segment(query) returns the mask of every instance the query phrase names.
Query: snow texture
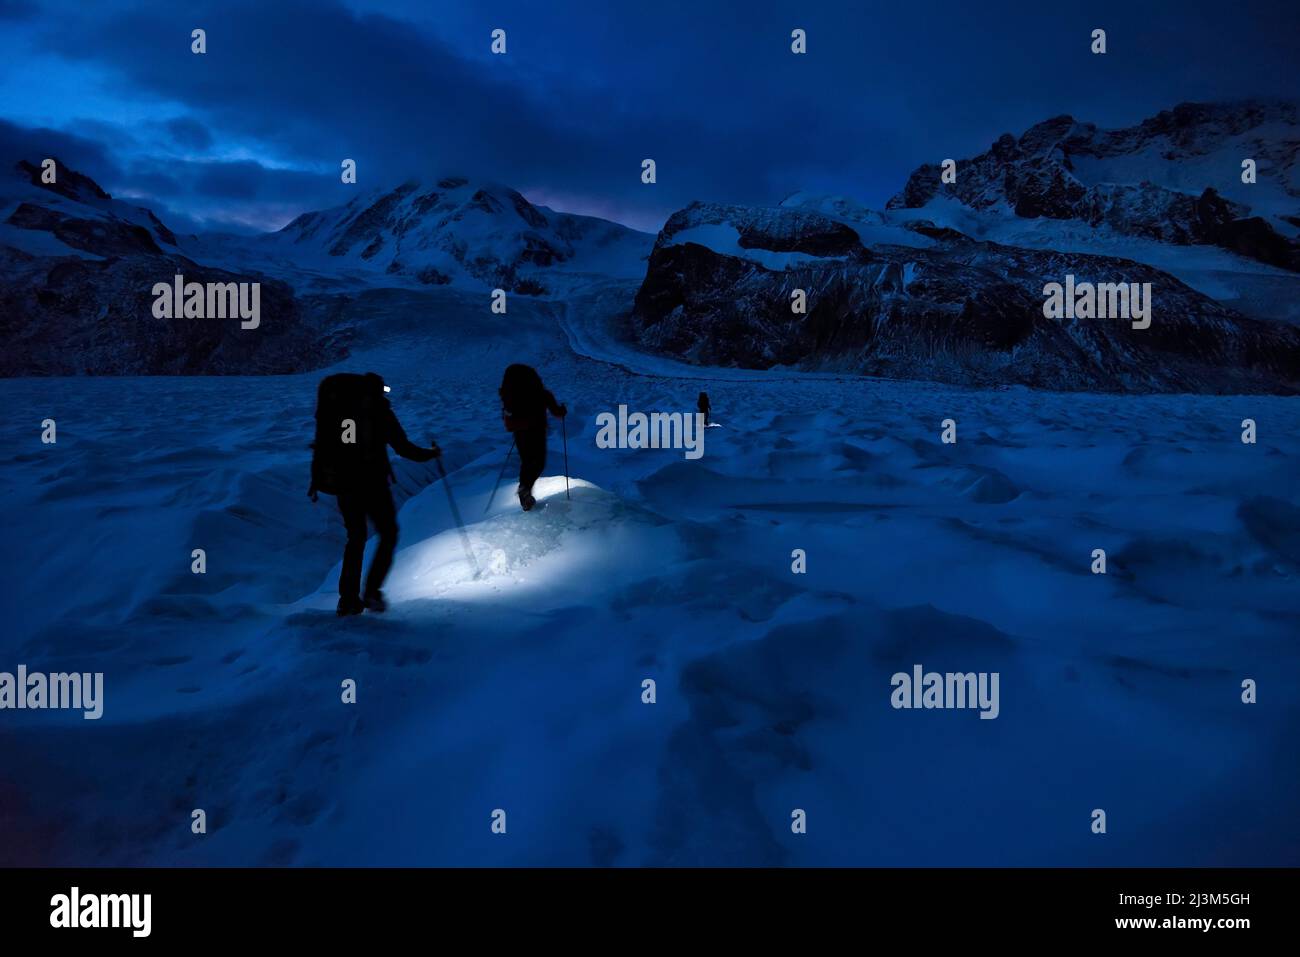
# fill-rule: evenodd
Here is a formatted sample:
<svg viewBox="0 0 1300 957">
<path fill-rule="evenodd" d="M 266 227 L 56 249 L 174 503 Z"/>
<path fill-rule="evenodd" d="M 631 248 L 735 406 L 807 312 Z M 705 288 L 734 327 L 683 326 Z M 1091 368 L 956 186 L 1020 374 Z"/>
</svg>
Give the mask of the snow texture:
<svg viewBox="0 0 1300 957">
<path fill-rule="evenodd" d="M 919 170 L 889 209 L 873 211 L 846 197 L 797 192 L 772 208 L 692 204 L 654 236 L 533 205 L 509 187 L 444 176 L 375 191 L 261 237 L 175 236 L 148 211 L 114 199 L 72 170 L 49 190 L 29 162 L 0 181 L 0 320 L 6 354 L 0 390 L 6 533 L 0 537 L 0 670 L 104 672 L 104 717 L 89 723 L 76 710 L 0 712 L 0 865 L 1300 865 L 1295 743 L 1300 727 L 1300 398 L 1286 394 L 1282 345 L 1296 341 L 1296 273 L 1273 261 L 1295 238 L 1294 106 L 1184 106 L 1120 132 L 1057 117 L 959 166 L 959 191 L 937 190 L 937 168 Z M 447 481 L 432 464 L 394 463 L 401 535 L 384 615 L 334 616 L 343 527 L 331 498 L 306 498 L 315 387 L 326 373 L 380 371 L 411 440 L 442 445 Z M 1025 325 L 1023 342 L 1008 339 L 1042 283 L 1082 264 L 1154 279 L 1180 316 L 1156 352 L 1119 331 Z M 504 367 L 533 363 L 568 410 L 569 481 L 557 426 L 532 513 L 517 509 L 512 474 L 491 494 L 508 447 L 495 392 Z M 257 338 L 217 325 L 147 325 L 149 284 L 180 270 L 196 281 L 263 278 L 267 315 Z M 618 409 L 692 412 L 701 389 L 713 400 L 703 454 L 596 447 L 597 415 Z M 891 708 L 892 674 L 924 670 L 1000 674 L 1000 714 Z M 829 288 L 846 310 L 819 313 L 811 341 L 754 307 L 810 278 L 810 302 Z M 1271 168 L 1270 186 L 1206 197 L 1204 180 L 1248 150 Z M 914 380 L 859 376 L 868 345 L 885 368 Z M 869 314 L 871 338 L 835 340 Z M 510 291 L 507 315 L 488 309 L 495 287 Z M 194 808 L 206 810 L 208 834 L 190 833 Z M 1242 703 L 1242 680 L 1258 681 L 1258 704 Z M 57 444 L 40 442 L 42 420 L 57 421 Z M 791 833 L 792 810 L 807 811 L 807 834 Z M 1107 834 L 1091 833 L 1093 808 L 1106 810 Z M 496 808 L 509 815 L 505 837 L 489 829 Z M 194 548 L 206 550 L 207 574 L 190 572 Z M 1106 550 L 1107 574 L 1092 574 L 1094 549 Z M 961 365 L 984 349 L 984 376 Z M 455 527 L 448 489 L 468 527 Z"/>
<path fill-rule="evenodd" d="M 629 291 L 615 284 L 574 294 L 570 308 L 523 300 L 505 318 L 455 289 L 382 291 L 357 298 L 367 333 L 343 368 L 383 370 L 409 433 L 439 439 L 482 576 L 474 578 L 432 466 L 398 463 L 401 538 L 387 616 L 340 620 L 332 612 L 343 530 L 328 498 L 313 506 L 304 496 L 315 375 L 0 380 L 10 524 L 1 551 L 5 664 L 105 673 L 106 713 L 89 733 L 78 713 L 7 712 L 0 732 L 3 862 L 127 864 L 790 864 L 1296 864 L 1300 837 L 1295 811 L 1300 550 L 1297 399 L 1280 397 L 1100 396 L 674 366 L 622 343 L 603 318 Z M 519 513 L 509 483 L 487 504 L 507 443 L 496 416 L 495 387 L 505 363 L 530 356 L 569 409 L 572 499 L 565 498 L 558 430 L 535 512 Z M 716 423 L 697 462 L 674 451 L 598 450 L 593 418 L 623 402 L 640 409 L 690 409 L 699 389 L 710 391 Z M 919 663 L 930 669 L 1001 673 L 1001 716 L 890 708 L 890 675 Z M 33 423 L 56 417 L 59 444 L 40 446 Z M 1242 678 L 1260 681 L 1260 704 L 1240 703 Z M 207 810 L 210 833 L 190 834 L 190 809 Z M 490 834 L 492 809 L 508 810 L 508 837 Z M 1089 833 L 1094 807 L 1107 809 L 1109 835 Z M 189 573 L 193 547 L 207 549 L 208 574 Z M 808 811 L 808 835 L 790 833 L 791 809 Z M 958 444 L 940 444 L 940 421 L 957 420 Z M 1088 572 L 1096 547 L 1109 553 L 1108 575 Z M 1257 420 L 1259 444 L 1241 443 L 1239 422 Z M 357 680 L 358 704 L 339 703 L 343 679 Z M 790 572 L 794 548 L 807 551 L 807 575 Z M 658 703 L 641 703 L 643 679 L 657 681 Z"/>
</svg>

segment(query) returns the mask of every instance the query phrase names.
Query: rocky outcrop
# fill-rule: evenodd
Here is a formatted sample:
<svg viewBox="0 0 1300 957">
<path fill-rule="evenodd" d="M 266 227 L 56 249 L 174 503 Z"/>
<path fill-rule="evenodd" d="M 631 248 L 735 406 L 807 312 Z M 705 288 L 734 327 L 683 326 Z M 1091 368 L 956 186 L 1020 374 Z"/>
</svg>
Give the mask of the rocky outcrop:
<svg viewBox="0 0 1300 957">
<path fill-rule="evenodd" d="M 5 221 L 9 225 L 22 229 L 49 233 L 67 246 L 99 256 L 114 256 L 152 253 L 161 255 L 162 251 L 148 230 L 142 226 L 114 218 L 85 218 L 67 215 L 61 211 L 22 201 Z"/>
<path fill-rule="evenodd" d="M 292 373 L 327 365 L 343 356 L 338 338 L 316 328 L 287 284 L 260 273 L 239 273 L 193 261 L 175 249 L 175 237 L 150 211 L 118 202 L 88 177 L 59 164 L 56 184 L 41 184 L 39 168 L 20 162 L 9 180 L 0 182 L 0 207 L 9 211 L 2 221 L 13 230 L 0 250 L 0 376 Z M 259 326 L 244 330 L 238 318 L 155 318 L 153 285 L 172 282 L 175 274 L 198 283 L 259 283 Z"/>
<path fill-rule="evenodd" d="M 845 239 L 841 222 L 801 210 L 695 204 L 671 216 L 658 240 L 633 309 L 634 328 L 642 345 L 701 364 L 755 368 L 786 366 L 981 385 L 1013 383 L 1057 389 L 1151 392 L 1293 392 L 1300 389 L 1300 330 L 1244 318 L 1157 269 L 1122 259 L 1019 248 L 974 241 L 955 231 L 911 224 L 933 242 L 923 246 L 883 244 L 869 246 Z M 1125 319 L 1051 319 L 1044 317 L 1044 286 L 1069 276 L 1092 282 L 1150 283 L 1153 305 L 1151 327 L 1137 330 Z M 792 294 L 801 288 L 807 296 L 807 314 L 792 311 Z"/>
<path fill-rule="evenodd" d="M 938 198 L 954 199 L 975 210 L 1005 212 L 1019 217 L 1074 220 L 1122 234 L 1181 245 L 1211 244 L 1286 270 L 1300 271 L 1300 247 L 1285 224 L 1300 207 L 1300 193 L 1292 183 L 1300 145 L 1296 104 L 1247 102 L 1238 104 L 1184 104 L 1128 129 L 1103 130 L 1065 115 L 1036 124 L 1018 138 L 1005 133 L 983 154 L 957 162 L 956 183 L 943 184 L 939 165 L 924 165 L 912 173 L 902 191 L 886 204 L 890 209 L 921 208 Z M 1241 160 L 1254 158 L 1269 188 L 1259 184 L 1255 193 L 1240 189 Z M 1253 213 L 1251 204 L 1221 195 L 1231 185 L 1240 196 L 1270 197 L 1269 206 L 1290 206 L 1266 216 Z"/>
<path fill-rule="evenodd" d="M 175 256 L 132 255 L 100 259 L 30 257 L 0 246 L 0 338 L 7 344 L 0 354 L 0 375 L 138 375 L 281 374 L 309 370 L 341 358 L 340 349 L 328 347 L 305 317 L 297 300 L 287 285 L 264 276 L 236 275 Z M 153 284 L 170 281 L 179 272 L 191 283 L 260 281 L 260 323 L 257 329 L 242 329 L 238 318 L 156 318 L 153 314 Z"/>
</svg>

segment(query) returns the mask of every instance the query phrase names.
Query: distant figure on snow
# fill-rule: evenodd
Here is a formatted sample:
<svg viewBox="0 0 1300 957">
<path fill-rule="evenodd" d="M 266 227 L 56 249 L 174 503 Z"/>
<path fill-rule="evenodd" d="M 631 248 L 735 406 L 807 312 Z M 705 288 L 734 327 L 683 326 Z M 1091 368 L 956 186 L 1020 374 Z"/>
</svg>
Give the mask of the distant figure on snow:
<svg viewBox="0 0 1300 957">
<path fill-rule="evenodd" d="M 327 376 L 319 386 L 309 495 L 314 503 L 319 492 L 336 495 L 347 534 L 339 585 L 338 616 L 358 614 L 365 609 L 381 613 L 387 608 L 381 589 L 392 562 L 398 534 L 395 508 L 389 485 L 394 479 L 386 448 L 390 446 L 404 458 L 424 463 L 442 454 L 436 444 L 427 449 L 411 444 L 385 397 L 385 385 L 380 375 L 343 373 Z M 364 598 L 359 593 L 369 517 L 380 539 L 367 576 Z"/>
<path fill-rule="evenodd" d="M 710 401 L 707 392 L 700 391 L 697 404 L 698 411 L 704 415 L 704 424 L 707 426 L 710 420 Z"/>
<path fill-rule="evenodd" d="M 531 490 L 546 465 L 548 420 L 547 413 L 562 418 L 567 415 L 567 407 L 559 404 L 551 392 L 546 389 L 538 373 L 532 367 L 521 364 L 512 364 L 506 369 L 499 392 L 502 403 L 504 427 L 513 434 L 520 459 L 518 498 L 524 511 L 530 510 L 536 504 Z"/>
</svg>

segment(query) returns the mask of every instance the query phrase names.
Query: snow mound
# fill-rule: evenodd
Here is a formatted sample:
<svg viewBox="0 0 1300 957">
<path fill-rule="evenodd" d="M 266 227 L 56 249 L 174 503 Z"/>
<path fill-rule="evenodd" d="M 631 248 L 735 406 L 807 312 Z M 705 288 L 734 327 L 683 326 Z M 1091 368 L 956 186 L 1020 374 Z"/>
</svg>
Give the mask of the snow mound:
<svg viewBox="0 0 1300 957">
<path fill-rule="evenodd" d="M 503 598 L 537 600 L 539 593 L 562 597 L 571 589 L 590 590 L 593 579 L 602 579 L 606 587 L 653 572 L 673 550 L 673 536 L 658 517 L 585 480 L 570 477 L 568 498 L 563 475 L 542 476 L 533 488 L 537 503 L 529 513 L 517 506 L 513 486 L 507 483 L 494 497 L 490 515 L 478 522 L 472 516 L 482 514 L 486 495 L 468 496 L 462 513 L 468 520 L 463 533 L 453 522 L 399 552 L 385 590 L 391 604 L 446 598 L 468 601 Z M 444 489 L 430 486 L 421 495 L 445 497 Z"/>
</svg>

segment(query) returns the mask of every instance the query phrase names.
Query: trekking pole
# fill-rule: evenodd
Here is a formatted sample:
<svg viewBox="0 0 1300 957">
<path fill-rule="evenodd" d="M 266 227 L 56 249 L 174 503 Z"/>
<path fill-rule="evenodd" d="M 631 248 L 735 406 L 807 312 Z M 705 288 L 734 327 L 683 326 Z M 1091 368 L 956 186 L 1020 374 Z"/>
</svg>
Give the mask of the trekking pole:
<svg viewBox="0 0 1300 957">
<path fill-rule="evenodd" d="M 514 450 L 515 446 L 515 440 L 512 436 L 512 443 L 508 451 L 491 494 L 489 497 L 485 506 L 484 512 L 485 516 L 489 510 L 502 481 L 507 467 L 509 463 L 511 454 Z"/>
<path fill-rule="evenodd" d="M 567 414 L 561 417 L 562 427 L 562 435 L 564 455 L 564 468 L 566 484 L 566 500 L 571 500 L 569 488 L 569 470 L 567 448 Z"/>
<path fill-rule="evenodd" d="M 456 524 L 470 565 L 473 570 L 473 579 L 479 579 L 480 571 L 472 551 L 468 535 L 459 510 L 452 493 L 444 465 L 440 457 L 435 459 L 442 482 L 448 498 L 449 506 Z"/>
</svg>

